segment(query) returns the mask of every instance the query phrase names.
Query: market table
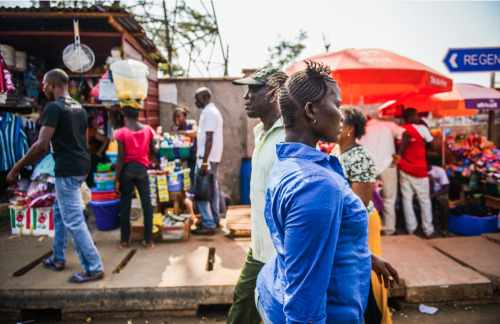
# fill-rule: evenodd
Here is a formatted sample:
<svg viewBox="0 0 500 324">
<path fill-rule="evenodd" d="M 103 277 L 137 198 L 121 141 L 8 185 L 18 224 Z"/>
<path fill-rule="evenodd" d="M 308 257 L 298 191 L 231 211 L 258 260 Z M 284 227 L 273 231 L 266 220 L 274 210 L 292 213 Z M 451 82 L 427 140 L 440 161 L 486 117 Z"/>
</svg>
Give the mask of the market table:
<svg viewBox="0 0 500 324">
<path fill-rule="evenodd" d="M 185 192 L 183 191 L 169 191 L 169 201 L 171 201 L 173 202 L 174 214 L 176 214 L 178 215 L 182 213 L 182 207 L 181 207 L 184 201 L 185 196 Z"/>
<path fill-rule="evenodd" d="M 496 209 L 500 209 L 500 199 L 499 197 L 495 197 L 491 195 L 485 195 L 486 200 L 485 204 L 486 206 L 491 207 Z"/>
<path fill-rule="evenodd" d="M 235 205 L 233 206 L 228 206 L 226 213 L 226 227 L 229 231 L 231 237 L 240 236 L 238 237 L 244 236 L 248 237 L 251 236 L 251 209 L 250 205 Z"/>
</svg>

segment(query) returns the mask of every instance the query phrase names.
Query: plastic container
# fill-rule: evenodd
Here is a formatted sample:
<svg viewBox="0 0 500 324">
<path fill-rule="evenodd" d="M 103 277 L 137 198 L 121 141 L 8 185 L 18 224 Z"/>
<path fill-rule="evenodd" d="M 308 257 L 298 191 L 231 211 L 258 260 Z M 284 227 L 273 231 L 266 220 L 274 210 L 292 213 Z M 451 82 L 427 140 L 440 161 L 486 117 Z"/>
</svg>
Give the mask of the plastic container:
<svg viewBox="0 0 500 324">
<path fill-rule="evenodd" d="M 251 158 L 249 157 L 244 157 L 243 159 L 242 157 L 242 162 L 240 172 L 240 188 L 241 204 L 250 204 L 250 183 L 252 167 L 251 162 Z"/>
<path fill-rule="evenodd" d="M 450 213 L 449 226 L 449 231 L 455 233 L 470 236 L 476 236 L 480 235 L 484 233 L 492 233 L 496 232 L 498 219 L 497 220 L 497 216 L 479 217 L 464 214 L 460 215 L 455 215 Z"/>
<path fill-rule="evenodd" d="M 118 228 L 120 221 L 120 198 L 115 200 L 103 201 L 91 201 L 90 205 L 92 206 L 95 216 L 97 228 L 102 231 L 110 230 Z"/>
<path fill-rule="evenodd" d="M 167 179 L 168 191 L 182 191 L 183 189 L 183 183 L 184 175 L 182 170 L 177 172 L 167 174 Z"/>
<path fill-rule="evenodd" d="M 106 152 L 106 155 L 109 159 L 112 164 L 116 164 L 117 158 L 118 153 L 116 152 Z"/>
<path fill-rule="evenodd" d="M 146 99 L 148 90 L 148 82 L 147 77 L 149 73 L 149 67 L 145 64 L 136 60 L 128 59 L 115 62 L 110 65 L 110 70 L 112 71 L 113 81 L 118 99 L 122 101 L 125 100 L 135 100 L 137 99 L 142 100 Z"/>
<path fill-rule="evenodd" d="M 99 190 L 95 187 L 94 187 L 90 189 L 91 191 L 92 197 L 92 201 L 106 201 L 119 199 L 114 190 Z"/>
<path fill-rule="evenodd" d="M 111 141 L 108 145 L 107 153 L 114 152 L 116 152 L 117 154 L 118 148 L 118 143 L 115 141 Z"/>
<path fill-rule="evenodd" d="M 12 46 L 4 44 L 0 44 L 0 52 L 5 62 L 9 68 L 15 68 L 15 50 Z"/>
<path fill-rule="evenodd" d="M 105 181 L 101 182 L 95 181 L 96 187 L 98 190 L 109 191 L 114 189 L 114 181 Z"/>
<path fill-rule="evenodd" d="M 22 72 L 26 71 L 27 67 L 27 53 L 25 52 L 19 51 L 15 51 L 15 69 Z"/>
<path fill-rule="evenodd" d="M 165 157 L 170 161 L 172 161 L 176 159 L 185 160 L 189 157 L 191 147 L 190 146 L 187 146 L 183 147 L 172 147 L 160 148 L 159 155 L 160 153 L 160 157 Z"/>
<path fill-rule="evenodd" d="M 106 172 L 110 172 L 111 170 L 111 164 L 107 163 L 99 163 L 97 167 L 97 172 L 99 173 Z"/>
</svg>

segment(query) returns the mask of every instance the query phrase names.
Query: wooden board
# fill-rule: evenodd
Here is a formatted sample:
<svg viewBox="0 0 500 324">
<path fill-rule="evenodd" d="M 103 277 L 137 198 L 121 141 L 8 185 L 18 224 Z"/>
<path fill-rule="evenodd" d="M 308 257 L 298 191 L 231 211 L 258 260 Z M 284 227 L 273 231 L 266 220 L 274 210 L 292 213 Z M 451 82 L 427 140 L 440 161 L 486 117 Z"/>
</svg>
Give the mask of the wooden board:
<svg viewBox="0 0 500 324">
<path fill-rule="evenodd" d="M 229 232 L 231 237 L 247 237 L 251 236 L 251 212 L 250 205 L 236 205 L 232 206 L 229 206 L 226 212 L 226 227 Z"/>
</svg>

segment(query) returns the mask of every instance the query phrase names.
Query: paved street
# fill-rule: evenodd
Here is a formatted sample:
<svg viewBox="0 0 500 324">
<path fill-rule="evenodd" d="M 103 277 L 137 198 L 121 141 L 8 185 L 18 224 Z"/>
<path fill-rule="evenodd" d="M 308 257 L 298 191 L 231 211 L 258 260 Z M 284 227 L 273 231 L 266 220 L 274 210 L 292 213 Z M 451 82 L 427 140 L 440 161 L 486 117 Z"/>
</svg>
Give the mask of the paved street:
<svg viewBox="0 0 500 324">
<path fill-rule="evenodd" d="M 53 272 L 42 267 L 36 260 L 51 251 L 52 239 L 36 237 L 16 237 L 5 231 L 0 233 L 1 258 L 8 261 L 0 263 L 0 311 L 4 319 L 54 318 L 58 316 L 68 323 L 80 323 L 91 316 L 94 323 L 125 323 L 129 318 L 134 323 L 197 323 L 224 322 L 228 306 L 232 301 L 232 293 L 250 244 L 248 239 L 232 239 L 224 237 L 222 233 L 212 237 L 191 236 L 188 241 L 167 243 L 159 242 L 154 250 L 146 250 L 137 242 L 133 242 L 129 250 L 118 250 L 119 230 L 103 232 L 96 229 L 92 222 L 90 228 L 104 263 L 106 275 L 103 280 L 79 285 L 67 283 L 65 278 L 80 270 L 80 262 L 70 242 L 68 250 L 66 269 L 60 272 Z M 405 284 L 388 292 L 393 301 L 398 301 L 398 309 L 394 313 L 394 323 L 446 323 L 470 323 L 474 322 L 487 323 L 498 316 L 500 309 L 498 287 L 500 273 L 500 232 L 479 237 L 457 237 L 426 240 L 416 236 L 399 235 L 382 238 L 383 254 L 398 270 Z M 416 308 L 419 303 L 436 306 L 440 309 L 436 315 L 423 315 Z M 210 248 L 215 248 L 213 271 L 206 271 Z M 118 318 L 111 322 L 108 318 Z M 113 273 L 120 266 L 121 270 Z"/>
</svg>

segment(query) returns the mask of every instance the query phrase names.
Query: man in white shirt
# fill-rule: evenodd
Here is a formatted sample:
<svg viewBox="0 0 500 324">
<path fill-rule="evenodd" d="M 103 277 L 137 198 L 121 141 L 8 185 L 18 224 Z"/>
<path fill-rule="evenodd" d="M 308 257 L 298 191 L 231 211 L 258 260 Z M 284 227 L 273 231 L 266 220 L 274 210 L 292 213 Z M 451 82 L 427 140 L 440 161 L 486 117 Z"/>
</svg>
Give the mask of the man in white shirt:
<svg viewBox="0 0 500 324">
<path fill-rule="evenodd" d="M 410 136 L 410 140 L 401 144 L 400 151 L 403 153 L 398 164 L 400 175 L 400 187 L 401 191 L 406 229 L 409 234 L 413 234 L 417 228 L 418 224 L 413 208 L 413 197 L 416 193 L 421 211 L 422 228 L 426 238 L 431 238 L 434 233 L 434 229 L 432 219 L 432 209 L 431 200 L 429 196 L 430 191 L 427 168 L 426 149 L 434 150 L 433 136 L 425 125 L 421 125 L 417 110 L 413 108 L 408 108 L 403 111 L 404 124 L 402 126 Z"/>
<path fill-rule="evenodd" d="M 428 162 L 428 170 L 430 189 L 430 197 L 432 202 L 433 210 L 439 212 L 436 214 L 434 214 L 434 224 L 438 224 L 442 227 L 442 231 L 445 236 L 449 236 L 449 203 L 448 194 L 450 187 L 450 182 L 447 175 L 445 170 L 441 167 L 432 165 Z"/>
<path fill-rule="evenodd" d="M 252 167 L 250 192 L 251 206 L 252 241 L 250 250 L 235 289 L 233 304 L 229 312 L 227 322 L 229 324 L 257 324 L 262 322 L 256 308 L 254 294 L 257 276 L 264 264 L 276 253 L 264 215 L 265 205 L 265 198 L 269 173 L 277 157 L 276 152 L 276 144 L 284 141 L 285 135 L 280 112 L 270 93 L 274 87 L 266 86 L 269 77 L 275 73 L 284 73 L 272 68 L 263 68 L 258 70 L 249 77 L 233 81 L 234 85 L 248 85 L 248 90 L 244 96 L 246 114 L 251 118 L 258 118 L 262 121 L 254 128 L 255 142 L 255 147 L 252 158 Z"/>
<path fill-rule="evenodd" d="M 407 141 L 409 136 L 405 129 L 391 121 L 386 121 L 373 118 L 367 115 L 366 133 L 359 141 L 371 154 L 375 163 L 375 172 L 377 176 L 383 183 L 383 189 L 381 193 L 384 205 L 382 213 L 385 229 L 382 233 L 386 235 L 391 235 L 395 233 L 396 227 L 396 216 L 395 205 L 398 188 L 398 180 L 397 165 L 401 156 L 400 152 L 396 153 L 395 140 Z"/>
<path fill-rule="evenodd" d="M 211 102 L 212 94 L 209 88 L 203 87 L 198 89 L 195 94 L 195 105 L 202 110 L 200 117 L 197 137 L 198 141 L 197 152 L 197 162 L 195 174 L 195 183 L 197 180 L 197 175 L 204 176 L 208 173 L 213 173 L 213 195 L 211 201 L 199 200 L 195 200 L 202 217 L 202 221 L 200 227 L 192 231 L 193 234 L 202 235 L 214 235 L 219 222 L 219 198 L 217 178 L 218 167 L 221 160 L 223 149 L 223 120 L 220 112 L 215 105 Z"/>
</svg>

